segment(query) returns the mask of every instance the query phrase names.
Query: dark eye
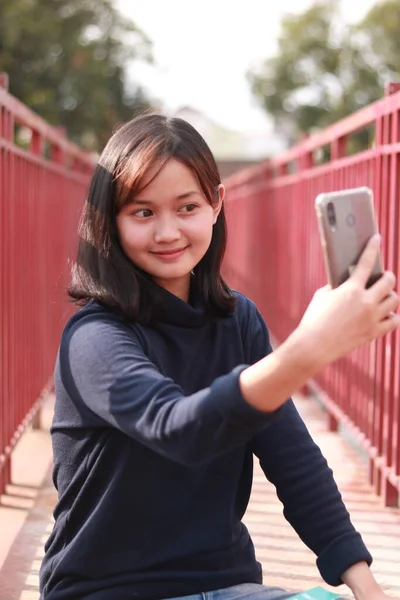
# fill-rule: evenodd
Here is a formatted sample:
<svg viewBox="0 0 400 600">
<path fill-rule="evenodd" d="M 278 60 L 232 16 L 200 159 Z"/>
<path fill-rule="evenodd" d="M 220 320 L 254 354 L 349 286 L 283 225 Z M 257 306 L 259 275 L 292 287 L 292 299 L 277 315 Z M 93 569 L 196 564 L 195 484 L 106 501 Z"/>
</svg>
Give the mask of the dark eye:
<svg viewBox="0 0 400 600">
<path fill-rule="evenodd" d="M 133 215 L 140 218 L 147 218 L 153 215 L 152 211 L 149 209 L 142 209 L 134 212 Z"/>
<path fill-rule="evenodd" d="M 182 212 L 193 212 L 197 207 L 197 205 L 195 204 L 188 204 L 184 206 L 179 210 Z"/>
</svg>

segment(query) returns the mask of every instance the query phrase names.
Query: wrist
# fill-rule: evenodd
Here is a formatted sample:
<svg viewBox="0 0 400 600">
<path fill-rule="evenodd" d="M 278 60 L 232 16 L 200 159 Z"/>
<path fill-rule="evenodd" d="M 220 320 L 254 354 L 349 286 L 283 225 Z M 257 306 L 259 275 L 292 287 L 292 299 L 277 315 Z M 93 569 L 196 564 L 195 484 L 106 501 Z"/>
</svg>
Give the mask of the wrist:
<svg viewBox="0 0 400 600">
<path fill-rule="evenodd" d="M 301 365 L 308 378 L 312 377 L 319 371 L 329 364 L 329 360 L 326 359 L 325 354 L 322 350 L 318 339 L 310 332 L 308 328 L 304 327 L 300 324 L 288 338 L 284 344 L 288 355 L 292 355 L 294 360 Z"/>
<path fill-rule="evenodd" d="M 344 583 L 350 588 L 357 600 L 364 600 L 364 598 L 370 598 L 373 593 L 382 591 L 373 575 L 367 563 L 365 561 L 354 565 L 344 572 L 341 578 Z"/>
</svg>

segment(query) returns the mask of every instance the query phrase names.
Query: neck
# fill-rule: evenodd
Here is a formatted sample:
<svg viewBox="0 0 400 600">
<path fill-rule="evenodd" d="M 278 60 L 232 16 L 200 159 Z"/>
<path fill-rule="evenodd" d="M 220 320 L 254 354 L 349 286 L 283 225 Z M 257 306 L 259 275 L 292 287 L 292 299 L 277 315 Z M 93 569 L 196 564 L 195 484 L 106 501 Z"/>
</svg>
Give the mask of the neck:
<svg viewBox="0 0 400 600">
<path fill-rule="evenodd" d="M 176 280 L 170 280 L 154 279 L 155 283 L 162 287 L 167 291 L 187 303 L 188 303 L 189 299 L 190 285 L 190 273 L 187 277 Z"/>
</svg>

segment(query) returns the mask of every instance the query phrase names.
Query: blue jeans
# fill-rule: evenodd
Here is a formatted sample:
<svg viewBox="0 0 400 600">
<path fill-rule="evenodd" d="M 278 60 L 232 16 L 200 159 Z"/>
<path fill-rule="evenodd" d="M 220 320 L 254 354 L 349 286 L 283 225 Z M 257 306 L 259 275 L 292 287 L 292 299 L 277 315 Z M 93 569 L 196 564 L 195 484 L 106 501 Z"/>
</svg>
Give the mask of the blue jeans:
<svg viewBox="0 0 400 600">
<path fill-rule="evenodd" d="M 291 597 L 296 595 L 296 591 L 290 593 L 280 588 L 274 587 L 267 587 L 261 584 L 249 583 L 246 583 L 230 587 L 213 591 L 180 597 L 167 600 L 251 600 L 286 600 Z"/>
</svg>

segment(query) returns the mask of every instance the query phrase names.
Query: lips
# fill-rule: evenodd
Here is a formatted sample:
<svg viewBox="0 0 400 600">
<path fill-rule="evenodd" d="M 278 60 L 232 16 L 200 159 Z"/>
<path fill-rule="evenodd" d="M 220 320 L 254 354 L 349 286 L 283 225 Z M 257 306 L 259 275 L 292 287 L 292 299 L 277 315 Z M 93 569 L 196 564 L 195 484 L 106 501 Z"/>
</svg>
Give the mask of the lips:
<svg viewBox="0 0 400 600">
<path fill-rule="evenodd" d="M 151 252 L 151 254 L 159 258 L 164 259 L 172 259 L 180 257 L 183 253 L 188 247 L 189 246 L 184 246 L 186 247 L 177 248 L 169 250 L 159 251 L 160 252 L 155 251 Z"/>
</svg>

